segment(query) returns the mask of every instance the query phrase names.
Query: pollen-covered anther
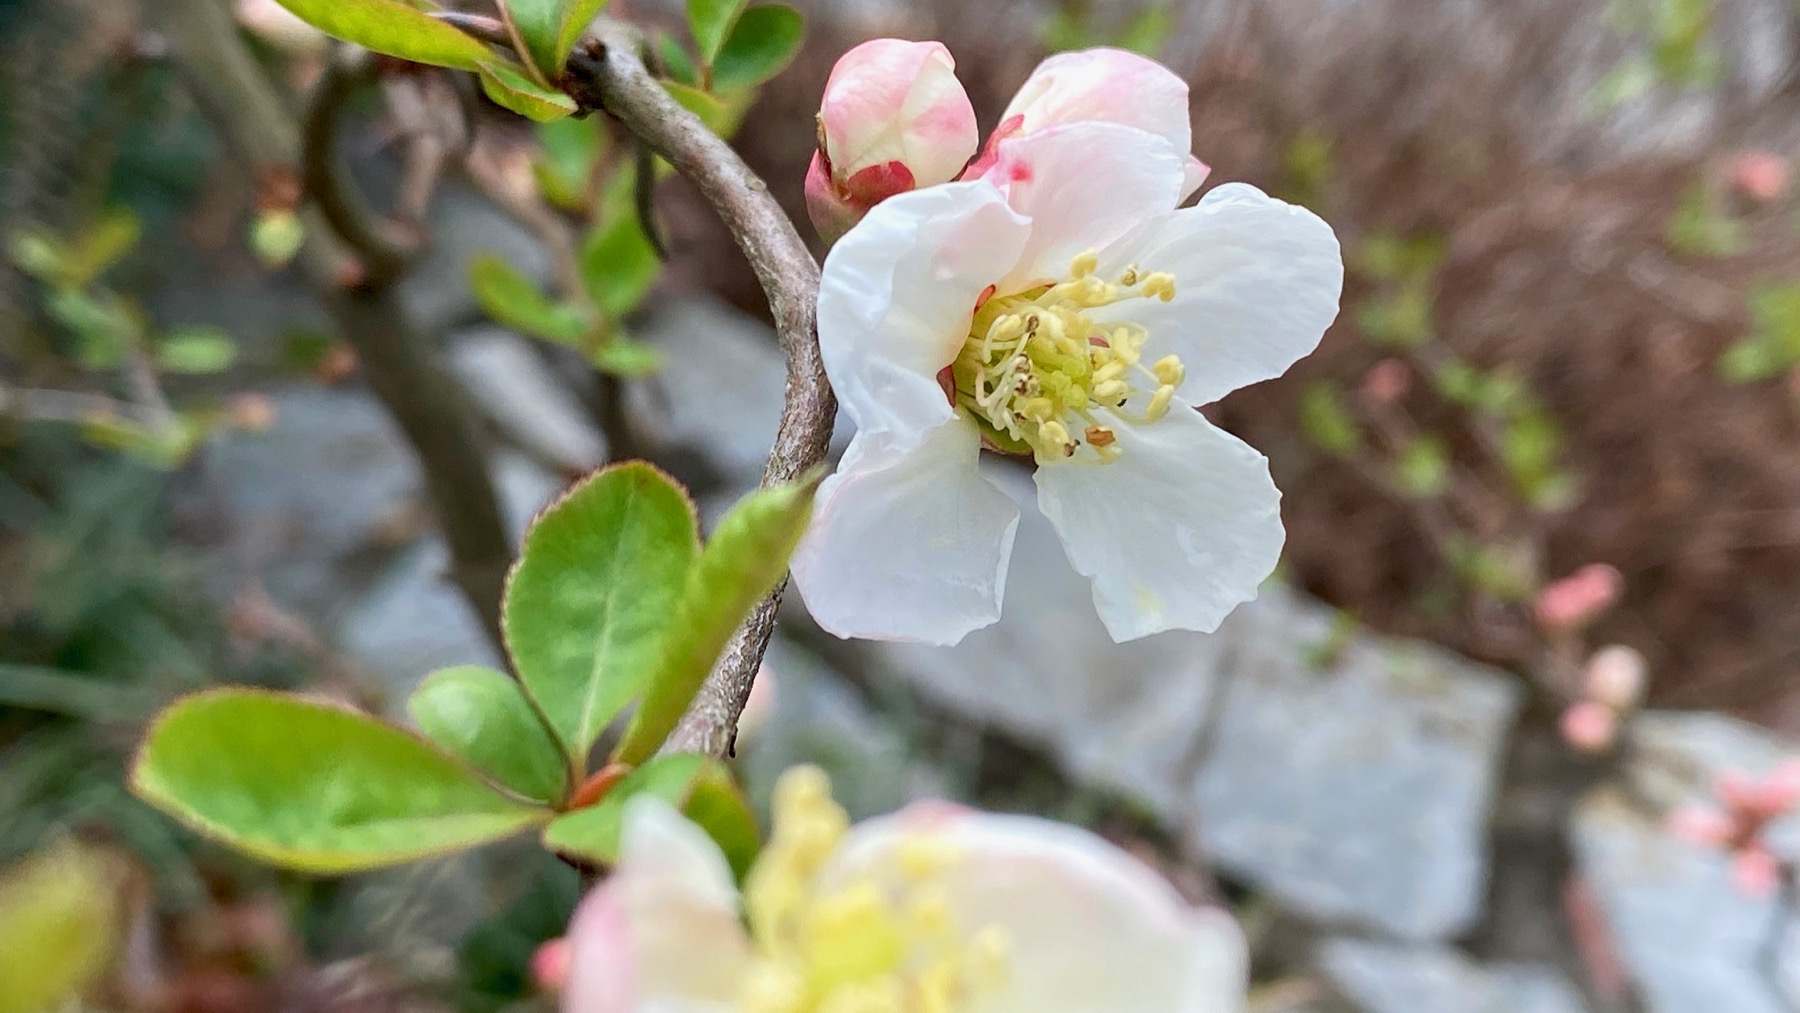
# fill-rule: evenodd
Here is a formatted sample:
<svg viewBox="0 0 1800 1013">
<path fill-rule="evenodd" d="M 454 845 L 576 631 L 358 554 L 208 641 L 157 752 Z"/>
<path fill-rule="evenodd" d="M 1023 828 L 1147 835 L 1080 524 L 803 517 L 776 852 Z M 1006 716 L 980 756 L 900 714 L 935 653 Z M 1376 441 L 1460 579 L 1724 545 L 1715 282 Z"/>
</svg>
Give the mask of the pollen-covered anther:
<svg viewBox="0 0 1800 1013">
<path fill-rule="evenodd" d="M 1114 421 L 1141 424 L 1165 416 L 1174 393 L 1185 375 L 1179 358 L 1164 355 L 1152 368 L 1141 364 L 1149 332 L 1136 323 L 1095 320 L 1095 311 L 1135 300 L 1173 298 L 1174 275 L 1128 268 L 1112 283 L 1098 274 L 1099 256 L 1091 249 L 1073 258 L 1065 280 L 991 298 L 976 311 L 962 351 L 953 364 L 954 401 L 980 423 L 988 446 L 1035 457 L 1041 464 L 1069 459 L 1086 450 L 1086 459 L 1106 464 L 1123 453 Z"/>
</svg>

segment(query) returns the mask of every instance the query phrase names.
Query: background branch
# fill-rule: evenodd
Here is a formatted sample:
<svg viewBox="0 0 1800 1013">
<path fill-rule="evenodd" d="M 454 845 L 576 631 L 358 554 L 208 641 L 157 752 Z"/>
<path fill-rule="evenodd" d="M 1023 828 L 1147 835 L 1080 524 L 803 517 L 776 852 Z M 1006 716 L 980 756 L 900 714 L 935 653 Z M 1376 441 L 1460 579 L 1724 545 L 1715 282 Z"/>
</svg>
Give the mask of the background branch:
<svg viewBox="0 0 1800 1013">
<path fill-rule="evenodd" d="M 756 274 L 768 300 L 788 368 L 784 408 L 762 480 L 764 486 L 795 480 L 825 459 L 837 407 L 820 359 L 815 316 L 820 270 L 790 219 L 768 192 L 768 188 L 722 140 L 664 90 L 642 61 L 640 38 L 625 25 L 603 20 L 571 57 L 561 84 L 586 109 L 603 109 L 685 176 L 711 205 L 728 228 Z M 726 755 L 732 751 L 737 723 L 771 635 L 785 581 L 752 611 L 664 748 Z"/>
<path fill-rule="evenodd" d="M 299 264 L 313 293 L 334 315 L 340 333 L 356 352 L 370 386 L 400 426 L 420 461 L 452 558 L 452 576 L 498 645 L 500 598 L 512 551 L 468 401 L 435 355 L 429 339 L 407 318 L 391 281 L 345 257 L 317 215 L 309 215 Z M 190 90 L 222 139 L 260 178 L 299 171 L 304 150 L 298 119 L 249 52 L 225 6 L 215 0 L 185 0 L 167 7 L 166 26 Z M 336 125 L 314 115 L 313 151 L 331 151 L 323 132 Z M 340 177 L 324 171 L 313 180 L 330 192 Z M 361 274 L 363 285 L 345 285 L 344 278 Z M 344 194 L 327 192 L 321 206 Z"/>
</svg>

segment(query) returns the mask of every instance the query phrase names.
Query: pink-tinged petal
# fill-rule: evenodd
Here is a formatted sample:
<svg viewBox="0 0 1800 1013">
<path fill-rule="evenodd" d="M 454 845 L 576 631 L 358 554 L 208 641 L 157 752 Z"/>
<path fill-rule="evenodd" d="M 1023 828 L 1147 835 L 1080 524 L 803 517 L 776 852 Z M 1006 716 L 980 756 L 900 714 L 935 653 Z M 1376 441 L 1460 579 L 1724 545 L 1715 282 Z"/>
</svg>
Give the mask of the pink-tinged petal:
<svg viewBox="0 0 1800 1013">
<path fill-rule="evenodd" d="M 1139 54 L 1115 48 L 1096 48 L 1054 55 L 1043 61 L 1023 84 L 1001 117 L 1003 124 L 1017 117 L 1016 133 L 1029 133 L 1060 125 L 1081 122 L 1112 122 L 1160 135 L 1185 156 L 1192 148 L 1188 85 L 1165 66 Z"/>
<path fill-rule="evenodd" d="M 1159 422 L 1115 427 L 1119 458 L 1105 464 L 1079 459 L 1041 466 L 1035 474 L 1039 505 L 1059 535 L 1073 568 L 1092 579 L 1094 604 L 1113 639 L 1121 642 L 1176 628 L 1212 632 L 1236 606 L 1252 599 L 1276 565 L 1285 538 L 1279 511 L 1280 496 L 1262 454 L 1208 422 L 1196 410 L 1177 403 Z"/>
<path fill-rule="evenodd" d="M 611 875 L 581 903 L 570 930 L 571 965 L 563 1005 L 564 1013 L 709 1013 L 731 1009 L 750 961 L 749 943 L 740 922 L 737 896 L 729 868 L 715 843 L 661 800 L 641 796 L 627 803 L 618 864 Z"/>
<path fill-rule="evenodd" d="M 1007 207 L 1003 195 L 988 183 L 951 183 L 903 194 L 880 204 L 834 246 L 824 263 L 818 306 L 818 330 L 824 365 L 842 406 L 863 433 L 888 433 L 897 451 L 954 416 L 936 375 L 953 360 L 966 339 L 977 299 L 1016 260 L 1029 232 L 1027 223 Z"/>
<path fill-rule="evenodd" d="M 821 875 L 826 889 L 873 874 L 893 881 L 908 849 L 925 842 L 942 863 L 926 880 L 949 904 L 959 931 L 970 935 L 992 927 L 1005 936 L 1007 957 L 995 989 L 978 991 L 970 1008 L 981 1013 L 1089 1013 L 1096 1010 L 1156 1011 L 1160 1013 L 1233 1013 L 1244 1006 L 1245 944 L 1235 924 L 1224 913 L 1191 908 L 1161 876 L 1116 846 L 1081 828 L 1033 817 L 950 811 L 914 808 L 857 825 Z"/>
<path fill-rule="evenodd" d="M 1185 165 L 1183 184 L 1179 198 L 1179 202 L 1185 202 L 1196 192 L 1209 176 L 1211 171 L 1210 166 L 1190 154 Z"/>
<path fill-rule="evenodd" d="M 1728 814 L 1712 807 L 1695 805 L 1680 808 L 1670 815 L 1667 821 L 1668 831 L 1676 838 L 1701 847 L 1720 847 L 1730 842 L 1737 832 L 1737 822 Z"/>
<path fill-rule="evenodd" d="M 792 562 L 793 579 L 815 621 L 836 636 L 949 645 L 999 618 L 1008 561 L 1019 515 L 1013 500 L 978 474 L 979 433 L 971 422 L 958 418 L 929 431 L 917 446 L 899 451 L 882 433 L 858 433 L 837 471 L 820 487 L 812 525 Z"/>
<path fill-rule="evenodd" d="M 1559 718 L 1559 728 L 1565 740 L 1579 752 L 1598 753 L 1610 748 L 1616 739 L 1619 725 L 1618 713 L 1604 704 L 1590 700 L 1583 700 L 1570 705 Z"/>
<path fill-rule="evenodd" d="M 920 188 L 954 179 L 976 151 L 978 130 L 973 109 L 954 71 L 954 60 L 942 43 L 879 39 L 860 44 L 840 58 L 827 82 L 820 112 L 826 155 L 839 185 L 867 168 L 897 161 L 906 167 Z"/>
<path fill-rule="evenodd" d="M 1267 196 L 1246 184 L 1227 184 L 1209 191 L 1198 205 L 1158 217 L 1127 234 L 1100 253 L 1099 272 L 1104 277 L 1116 277 L 1128 268 L 1175 275 L 1175 296 L 1170 302 L 1131 300 L 1094 310 L 1095 319 L 1110 322 L 1135 322 L 1149 329 L 1145 361 L 1177 353 L 1187 369 L 1177 397 L 1191 404 L 1207 404 L 1240 387 L 1279 376 L 1296 361 L 1313 350 L 1337 313 L 1344 272 L 1340 250 L 1331 228 L 1310 211 Z"/>
<path fill-rule="evenodd" d="M 1172 211 L 1179 202 L 1185 169 L 1185 154 L 1157 135 L 1119 124 L 1092 122 L 1060 126 L 1024 134 L 1000 143 L 998 159 L 985 178 L 1005 190 L 1010 207 L 1031 220 L 1030 239 L 1016 266 L 998 286 L 1003 294 L 1066 278 L 1075 255 L 1106 246 L 1135 225 Z"/>
<path fill-rule="evenodd" d="M 1770 774 L 1765 783 L 1767 801 L 1778 808 L 1770 813 L 1771 817 L 1783 814 L 1800 802 L 1800 759 L 1787 759 L 1778 764 Z"/>
<path fill-rule="evenodd" d="M 1782 874 L 1780 861 L 1762 845 L 1757 844 L 1740 851 L 1732 858 L 1731 877 L 1733 885 L 1742 895 L 1762 900 L 1771 897 L 1778 891 Z"/>
</svg>

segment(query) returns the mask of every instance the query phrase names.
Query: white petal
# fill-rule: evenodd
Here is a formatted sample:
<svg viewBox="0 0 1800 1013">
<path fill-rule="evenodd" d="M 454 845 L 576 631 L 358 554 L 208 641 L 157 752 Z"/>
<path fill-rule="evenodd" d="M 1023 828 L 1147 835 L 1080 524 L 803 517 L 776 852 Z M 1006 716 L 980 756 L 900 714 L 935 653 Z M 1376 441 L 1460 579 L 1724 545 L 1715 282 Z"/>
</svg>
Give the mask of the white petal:
<svg viewBox="0 0 1800 1013">
<path fill-rule="evenodd" d="M 1192 404 L 1207 404 L 1240 387 L 1278 376 L 1314 348 L 1337 313 L 1344 273 L 1339 245 L 1329 225 L 1305 208 L 1289 205 L 1245 184 L 1225 184 L 1210 191 L 1196 206 L 1176 211 L 1133 230 L 1101 253 L 1099 271 L 1110 278 L 1133 266 L 1144 272 L 1169 272 L 1176 277 L 1176 295 L 1170 303 L 1129 300 L 1094 312 L 1097 320 L 1138 322 L 1150 331 L 1146 361 L 1172 353 L 1182 356 L 1188 375 L 1178 397 Z"/>
<path fill-rule="evenodd" d="M 812 525 L 793 560 L 793 578 L 815 620 L 835 636 L 950 644 L 998 619 L 1008 562 L 1019 513 L 1014 501 L 978 474 L 979 434 L 972 422 L 959 418 L 926 433 L 917 447 L 899 451 L 885 435 L 859 431 L 836 472 L 820 487 Z"/>
<path fill-rule="evenodd" d="M 825 260 L 818 304 L 818 329 L 824 365 L 840 401 L 860 431 L 916 435 L 954 415 L 935 375 L 951 362 L 965 340 L 977 299 L 1016 261 L 1028 229 L 991 184 L 976 182 L 947 184 L 906 193 L 883 201 L 838 241 Z"/>
<path fill-rule="evenodd" d="M 571 925 L 571 969 L 563 1006 L 565 1013 L 716 1013 L 730 1011 L 749 963 L 749 944 L 740 921 L 738 898 L 727 862 L 711 839 L 658 798 L 638 797 L 627 803 L 618 864 L 612 874 L 584 900 Z"/>
<path fill-rule="evenodd" d="M 960 932 L 972 934 L 993 925 L 1007 936 L 1009 953 L 1003 983 L 996 991 L 979 993 L 967 1008 L 973 1013 L 1086 1013 L 1102 1009 L 1122 1013 L 1236 1013 L 1245 999 L 1245 957 L 1242 936 L 1227 916 L 1191 908 L 1161 876 L 1118 848 L 1084 829 L 1034 817 L 980 813 L 938 803 L 923 803 L 891 816 L 858 824 L 822 875 L 826 885 L 892 872 L 907 844 L 927 841 L 945 856 L 945 865 L 930 881 L 952 906 Z"/>
<path fill-rule="evenodd" d="M 1001 294 L 1068 277 L 1071 260 L 1088 249 L 1100 249 L 1138 224 L 1175 209 L 1182 194 L 1187 154 L 1156 134 L 1115 123 L 1082 122 L 1048 128 L 1002 141 L 998 160 L 985 177 L 1005 189 L 1010 206 L 1031 219 L 1031 238 L 1012 273 L 1000 284 Z"/>
<path fill-rule="evenodd" d="M 1093 597 L 1100 616 L 1115 641 L 1123 642 L 1173 628 L 1212 632 L 1235 606 L 1252 599 L 1277 563 L 1285 535 L 1279 513 L 1280 494 L 1270 478 L 1267 460 L 1251 447 L 1207 422 L 1196 410 L 1177 403 L 1159 422 L 1115 427 L 1120 458 L 1104 465 L 1079 459 L 1039 467 L 1035 475 L 1041 510 L 1056 530 L 1074 569 L 1093 579 Z"/>
</svg>

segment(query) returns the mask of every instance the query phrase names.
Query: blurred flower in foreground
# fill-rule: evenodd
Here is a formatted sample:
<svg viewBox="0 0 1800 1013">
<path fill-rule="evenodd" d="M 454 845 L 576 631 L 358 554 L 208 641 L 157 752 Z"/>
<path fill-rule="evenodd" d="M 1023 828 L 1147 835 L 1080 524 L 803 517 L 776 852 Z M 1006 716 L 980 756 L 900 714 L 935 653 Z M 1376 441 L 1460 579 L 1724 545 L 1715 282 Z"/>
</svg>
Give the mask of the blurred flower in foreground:
<svg viewBox="0 0 1800 1013">
<path fill-rule="evenodd" d="M 1151 869 L 1084 830 L 1031 817 L 990 815 L 932 803 L 850 827 L 816 767 L 789 770 L 777 786 L 772 837 L 738 897 L 724 858 L 707 836 L 660 801 L 640 796 L 626 810 L 619 863 L 609 879 L 585 900 L 572 922 L 566 1013 L 642 1013 L 653 1010 L 717 1010 L 749 1013 L 1023 1011 L 1155 1010 L 1159 1013 L 1229 1013 L 1243 1008 L 1245 945 L 1234 923 L 1221 912 L 1192 909 Z"/>
<path fill-rule="evenodd" d="M 992 165 L 978 178 L 915 190 L 886 199 L 837 243 L 825 262 L 817 310 L 826 373 L 858 431 L 838 470 L 821 488 L 812 528 L 794 560 L 795 580 L 817 622 L 839 636 L 949 643 L 997 620 L 1018 512 L 1013 501 L 976 471 L 981 448 L 1035 460 L 1039 505 L 1056 530 L 1075 569 L 1093 580 L 1095 606 L 1115 641 L 1171 629 L 1212 630 L 1272 572 L 1283 542 L 1278 495 L 1262 455 L 1209 423 L 1196 409 L 1239 387 L 1273 378 L 1313 350 L 1337 311 L 1343 272 L 1338 240 L 1319 217 L 1238 183 L 1215 188 L 1195 207 L 1176 210 L 1190 184 L 1188 168 L 1186 102 L 1149 101 L 1115 89 L 1085 105 L 1039 97 L 1027 107 L 1073 113 L 1130 106 L 1135 124 L 1086 120 L 1030 128 L 997 142 Z"/>
<path fill-rule="evenodd" d="M 1597 618 L 1615 604 L 1623 588 L 1623 578 L 1617 569 L 1607 564 L 1596 563 L 1586 565 L 1544 587 L 1534 603 L 1534 610 L 1540 626 L 1547 630 L 1564 631 L 1581 627 Z"/>
<path fill-rule="evenodd" d="M 1800 759 L 1790 759 L 1778 765 L 1768 777 L 1759 781 L 1736 771 L 1721 775 L 1715 785 L 1719 806 L 1686 806 L 1670 816 L 1669 830 L 1679 838 L 1698 845 L 1723 849 L 1732 856 L 1732 882 L 1741 892 L 1754 897 L 1768 897 L 1780 889 L 1785 863 L 1769 849 L 1764 835 L 1770 823 L 1791 811 L 1800 800 Z"/>
<path fill-rule="evenodd" d="M 807 174 L 805 192 L 808 210 L 816 229 L 828 240 L 835 240 L 880 201 L 906 191 L 953 180 L 975 152 L 978 136 L 973 108 L 954 72 L 954 61 L 942 43 L 879 39 L 858 45 L 838 60 L 827 83 L 819 115 L 819 146 Z"/>
</svg>

